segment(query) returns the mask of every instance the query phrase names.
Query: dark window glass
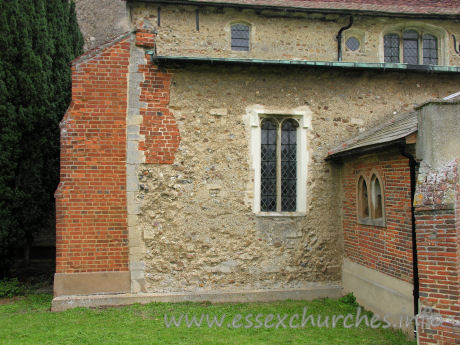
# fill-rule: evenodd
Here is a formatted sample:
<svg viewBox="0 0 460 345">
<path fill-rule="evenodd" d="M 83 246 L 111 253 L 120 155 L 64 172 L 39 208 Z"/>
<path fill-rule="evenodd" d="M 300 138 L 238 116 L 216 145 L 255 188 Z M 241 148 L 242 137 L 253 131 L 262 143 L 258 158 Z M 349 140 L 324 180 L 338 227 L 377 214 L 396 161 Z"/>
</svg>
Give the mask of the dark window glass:
<svg viewBox="0 0 460 345">
<path fill-rule="evenodd" d="M 428 34 L 424 34 L 426 35 L 423 35 L 423 64 L 437 65 L 438 63 L 438 54 L 437 41 L 436 37 L 433 36 Z"/>
<path fill-rule="evenodd" d="M 276 211 L 277 197 L 276 173 L 277 169 L 276 163 L 277 159 L 277 126 L 274 120 L 268 119 L 264 119 L 261 128 L 261 211 Z"/>
<path fill-rule="evenodd" d="M 296 132 L 298 125 L 295 120 L 290 119 L 283 122 L 281 130 L 281 210 L 291 212 L 296 211 L 296 185 L 297 173 L 296 168 L 297 164 L 296 159 L 296 146 L 297 132 Z"/>
<path fill-rule="evenodd" d="M 374 176 L 372 180 L 372 196 L 371 200 L 372 202 L 372 210 L 373 218 L 378 219 L 378 218 L 382 218 L 383 214 L 383 202 L 381 186 L 378 178 Z"/>
<path fill-rule="evenodd" d="M 243 51 L 249 51 L 249 26 L 244 24 L 233 24 L 231 27 L 231 48 L 232 50 Z"/>
<path fill-rule="evenodd" d="M 368 192 L 367 185 L 363 177 L 361 177 L 358 183 L 358 212 L 360 219 L 364 219 L 369 217 L 369 209 L 368 196 Z"/>
<path fill-rule="evenodd" d="M 419 56 L 418 37 L 418 33 L 413 30 L 408 30 L 403 33 L 403 53 L 404 57 L 403 62 L 409 64 L 419 64 Z"/>
<path fill-rule="evenodd" d="M 358 39 L 354 37 L 350 37 L 346 42 L 346 46 L 349 50 L 354 51 L 358 50 L 360 46 L 360 43 Z"/>
<path fill-rule="evenodd" d="M 386 62 L 395 63 L 399 63 L 399 55 L 400 57 L 399 48 L 399 36 L 396 34 L 389 34 L 384 36 L 384 61 Z"/>
</svg>

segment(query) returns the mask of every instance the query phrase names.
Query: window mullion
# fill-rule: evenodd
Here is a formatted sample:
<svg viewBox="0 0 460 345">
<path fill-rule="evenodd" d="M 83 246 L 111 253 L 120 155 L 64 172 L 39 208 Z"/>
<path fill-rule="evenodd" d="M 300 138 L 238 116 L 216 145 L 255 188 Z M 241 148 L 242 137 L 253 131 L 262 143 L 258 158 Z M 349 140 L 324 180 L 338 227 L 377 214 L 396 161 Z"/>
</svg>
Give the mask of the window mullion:
<svg viewBox="0 0 460 345">
<path fill-rule="evenodd" d="M 419 64 L 423 64 L 423 33 L 419 33 L 418 46 L 418 60 Z"/>
<path fill-rule="evenodd" d="M 404 41 L 402 33 L 399 36 L 399 63 L 404 63 Z"/>
<path fill-rule="evenodd" d="M 368 197 L 369 216 L 370 219 L 374 219 L 374 208 L 373 195 L 372 191 L 373 189 L 372 185 L 373 183 L 372 179 L 371 179 L 367 187 Z"/>
<path fill-rule="evenodd" d="M 276 144 L 277 142 L 276 153 L 276 185 L 277 191 L 276 210 L 277 212 L 281 212 L 281 126 L 279 122 L 278 121 L 277 134 L 277 139 Z"/>
</svg>

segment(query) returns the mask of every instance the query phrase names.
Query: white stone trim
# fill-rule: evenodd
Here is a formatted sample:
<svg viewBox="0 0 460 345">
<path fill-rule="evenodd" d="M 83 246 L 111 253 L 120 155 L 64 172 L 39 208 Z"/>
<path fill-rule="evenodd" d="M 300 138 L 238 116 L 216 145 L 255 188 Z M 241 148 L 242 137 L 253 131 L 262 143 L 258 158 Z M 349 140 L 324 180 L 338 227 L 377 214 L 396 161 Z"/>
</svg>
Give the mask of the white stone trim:
<svg viewBox="0 0 460 345">
<path fill-rule="evenodd" d="M 297 169 L 297 208 L 296 212 L 283 214 L 283 216 L 291 214 L 295 216 L 299 216 L 305 214 L 307 209 L 307 184 L 309 155 L 307 139 L 307 134 L 311 127 L 312 112 L 308 106 L 304 106 L 291 109 L 278 109 L 256 104 L 246 107 L 246 123 L 249 128 L 249 148 L 250 154 L 249 161 L 254 180 L 253 187 L 252 210 L 256 215 L 276 216 L 281 214 L 274 212 L 260 212 L 260 200 L 261 178 L 260 172 L 261 158 L 260 142 L 261 140 L 260 117 L 270 115 L 283 116 L 295 118 L 299 121 L 299 129 L 297 133 Z"/>
<path fill-rule="evenodd" d="M 139 142 L 146 139 L 140 133 L 140 126 L 143 120 L 140 114 L 140 108 L 146 107 L 146 103 L 139 100 L 141 91 L 139 85 L 144 79 L 144 73 L 139 71 L 139 66 L 147 63 L 144 50 L 135 45 L 135 36 L 132 34 L 131 43 L 130 58 L 128 79 L 127 112 L 126 122 L 127 126 L 126 134 L 127 142 L 127 171 L 126 180 L 128 227 L 129 255 L 129 267 L 131 278 L 131 292 L 134 293 L 144 292 L 145 288 L 144 260 L 145 246 L 143 241 L 141 229 L 138 222 L 138 216 L 140 212 L 141 202 L 136 198 L 139 191 L 138 169 L 141 164 L 145 163 L 145 157 L 144 152 L 139 150 Z"/>
<path fill-rule="evenodd" d="M 154 302 L 171 303 L 195 302 L 230 303 L 269 302 L 287 300 L 312 300 L 320 298 L 338 298 L 343 295 L 341 286 L 336 283 L 306 283 L 311 286 L 291 289 L 264 289 L 250 290 L 242 289 L 222 290 L 201 290 L 165 293 L 132 293 L 110 294 L 76 295 L 63 296 L 55 297 L 52 302 L 51 310 L 54 312 L 62 311 L 78 307 L 94 307 L 130 305 L 136 303 L 145 304 Z"/>
</svg>

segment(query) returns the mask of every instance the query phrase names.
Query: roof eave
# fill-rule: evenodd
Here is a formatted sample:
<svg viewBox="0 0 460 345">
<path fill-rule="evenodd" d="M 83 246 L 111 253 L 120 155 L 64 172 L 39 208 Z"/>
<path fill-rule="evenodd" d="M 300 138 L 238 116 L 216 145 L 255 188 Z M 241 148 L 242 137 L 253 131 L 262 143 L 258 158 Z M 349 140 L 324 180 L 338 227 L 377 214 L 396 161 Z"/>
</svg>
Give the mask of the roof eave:
<svg viewBox="0 0 460 345">
<path fill-rule="evenodd" d="M 375 16 L 398 17 L 406 18 L 410 17 L 414 18 L 433 19 L 447 18 L 452 19 L 460 19 L 460 13 L 417 13 L 405 12 L 381 11 L 358 9 L 343 9 L 321 8 L 311 8 L 287 6 L 266 5 L 252 4 L 241 4 L 237 3 L 215 2 L 195 1 L 173 0 L 125 0 L 128 2 L 137 2 L 154 3 L 162 5 L 185 5 L 203 7 L 218 7 L 241 8 L 255 9 L 264 10 L 262 9 L 289 12 L 323 13 L 330 14 L 352 14 L 368 16 Z"/>
<path fill-rule="evenodd" d="M 383 143 L 355 148 L 355 149 L 344 151 L 342 151 L 328 155 L 325 159 L 325 161 L 338 161 L 342 160 L 346 158 L 351 158 L 351 157 L 369 153 L 372 153 L 384 150 L 393 147 L 401 146 L 406 144 L 406 139 L 404 137 L 395 140 Z"/>
<path fill-rule="evenodd" d="M 440 73 L 448 73 L 455 74 L 460 73 L 460 67 L 452 66 L 418 65 L 387 63 L 373 63 L 351 62 L 325 61 L 291 60 L 278 60 L 256 59 L 224 58 L 204 57 L 182 56 L 159 56 L 154 54 L 154 51 L 147 51 L 147 54 L 151 55 L 151 62 L 158 64 L 180 64 L 189 63 L 212 64 L 233 64 L 283 66 L 297 66 L 323 68 L 345 69 L 352 70 L 365 70 L 388 71 L 411 72 Z"/>
</svg>

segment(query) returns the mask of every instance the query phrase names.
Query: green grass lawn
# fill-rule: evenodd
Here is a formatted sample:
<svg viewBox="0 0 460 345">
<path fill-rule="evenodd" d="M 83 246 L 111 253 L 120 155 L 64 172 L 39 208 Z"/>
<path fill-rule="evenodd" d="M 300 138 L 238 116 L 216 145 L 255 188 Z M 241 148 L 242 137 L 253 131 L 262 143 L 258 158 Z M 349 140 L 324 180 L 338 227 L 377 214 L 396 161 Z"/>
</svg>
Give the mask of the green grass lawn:
<svg viewBox="0 0 460 345">
<path fill-rule="evenodd" d="M 0 344 L 181 344 L 351 344 L 379 344 L 386 345 L 393 344 L 402 345 L 416 343 L 407 340 L 405 335 L 390 329 L 374 329 L 363 325 L 346 329 L 341 320 L 334 329 L 329 319 L 329 328 L 312 327 L 310 323 L 303 328 L 289 329 L 289 318 L 296 313 L 302 318 L 303 307 L 307 307 L 308 314 L 322 317 L 349 313 L 356 314 L 356 306 L 332 299 L 323 299 L 312 301 L 288 301 L 269 303 L 223 304 L 213 305 L 206 303 L 153 303 L 146 305 L 136 305 L 118 308 L 92 309 L 79 308 L 58 313 L 50 312 L 51 295 L 31 295 L 12 300 L 0 305 Z M 169 328 L 165 327 L 164 314 L 179 316 L 183 313 L 194 315 L 209 314 L 211 318 L 215 315 L 220 319 L 225 313 L 225 321 L 221 328 L 215 327 L 209 328 L 204 320 L 202 327 L 186 327 L 184 320 L 179 328 L 173 325 Z M 264 328 L 243 328 L 248 324 L 244 319 L 249 314 L 255 315 L 249 319 L 256 326 L 255 316 L 263 313 L 262 322 L 268 314 L 274 314 L 274 320 L 267 325 L 278 324 L 277 314 L 289 316 L 284 323 L 287 328 Z M 242 324 L 241 328 L 232 328 L 227 326 L 237 314 L 242 314 L 244 318 L 235 325 Z M 294 320 L 293 325 L 298 324 L 299 320 Z"/>
</svg>

